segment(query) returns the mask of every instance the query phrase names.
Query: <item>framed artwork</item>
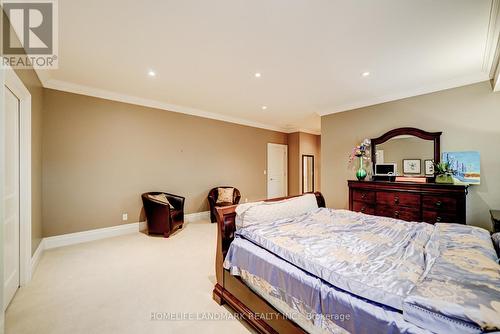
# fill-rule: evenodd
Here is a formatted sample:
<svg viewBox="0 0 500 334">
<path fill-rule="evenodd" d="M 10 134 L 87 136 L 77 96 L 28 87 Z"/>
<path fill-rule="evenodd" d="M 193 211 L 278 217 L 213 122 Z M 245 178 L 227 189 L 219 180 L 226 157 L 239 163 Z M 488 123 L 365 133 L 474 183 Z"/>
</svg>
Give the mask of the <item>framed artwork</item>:
<svg viewBox="0 0 500 334">
<path fill-rule="evenodd" d="M 421 174 L 421 160 L 419 159 L 403 159 L 403 174 Z"/>
<path fill-rule="evenodd" d="M 443 152 L 441 161 L 448 163 L 454 172 L 454 180 L 458 183 L 473 185 L 477 185 L 480 184 L 480 151 L 462 151 L 460 152 Z"/>
<path fill-rule="evenodd" d="M 434 174 L 434 160 L 426 160 L 424 161 L 425 175 L 428 176 L 433 176 Z"/>
</svg>

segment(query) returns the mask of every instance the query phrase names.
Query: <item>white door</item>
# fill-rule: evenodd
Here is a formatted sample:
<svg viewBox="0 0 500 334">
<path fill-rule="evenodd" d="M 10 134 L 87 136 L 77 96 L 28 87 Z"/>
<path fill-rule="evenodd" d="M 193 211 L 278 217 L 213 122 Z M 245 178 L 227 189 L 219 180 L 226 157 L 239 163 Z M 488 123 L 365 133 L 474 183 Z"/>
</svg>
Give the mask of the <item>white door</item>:
<svg viewBox="0 0 500 334">
<path fill-rule="evenodd" d="M 5 88 L 5 185 L 3 197 L 4 205 L 4 218 L 3 216 L 4 227 L 4 311 L 6 309 L 20 285 L 20 212 L 19 208 L 20 202 L 19 191 L 20 187 L 19 164 L 20 155 L 19 128 L 19 109 L 20 105 L 19 100 L 6 86 Z"/>
<path fill-rule="evenodd" d="M 288 166 L 287 153 L 288 145 L 274 144 L 269 143 L 267 150 L 267 194 L 268 198 L 285 197 L 288 192 L 287 187 L 288 183 L 287 174 Z"/>
</svg>

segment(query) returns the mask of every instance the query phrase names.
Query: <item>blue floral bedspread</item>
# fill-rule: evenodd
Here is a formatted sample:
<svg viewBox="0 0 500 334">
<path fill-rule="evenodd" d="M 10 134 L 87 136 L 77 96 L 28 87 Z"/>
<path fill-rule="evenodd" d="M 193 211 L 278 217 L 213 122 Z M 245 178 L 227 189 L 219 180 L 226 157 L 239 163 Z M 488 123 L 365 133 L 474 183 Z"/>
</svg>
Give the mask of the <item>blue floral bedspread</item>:
<svg viewBox="0 0 500 334">
<path fill-rule="evenodd" d="M 276 254 L 281 258 L 339 288 L 359 296 L 403 311 L 406 319 L 431 330 L 453 328 L 472 333 L 482 330 L 500 329 L 500 267 L 496 262 L 497 258 L 488 232 L 478 228 L 463 225 L 414 223 L 342 210 L 319 208 L 301 216 L 263 224 L 251 225 L 237 230 L 237 234 Z M 434 315 L 433 323 L 429 324 L 429 314 Z"/>
<path fill-rule="evenodd" d="M 415 287 L 404 301 L 403 312 L 405 319 L 418 325 L 431 324 L 436 328 L 440 328 L 444 326 L 453 327 L 455 333 L 477 333 L 475 326 L 486 332 L 500 330 L 500 267 L 497 262 L 498 259 L 488 232 L 480 228 L 454 224 L 436 224 L 426 251 L 426 271 Z"/>
</svg>

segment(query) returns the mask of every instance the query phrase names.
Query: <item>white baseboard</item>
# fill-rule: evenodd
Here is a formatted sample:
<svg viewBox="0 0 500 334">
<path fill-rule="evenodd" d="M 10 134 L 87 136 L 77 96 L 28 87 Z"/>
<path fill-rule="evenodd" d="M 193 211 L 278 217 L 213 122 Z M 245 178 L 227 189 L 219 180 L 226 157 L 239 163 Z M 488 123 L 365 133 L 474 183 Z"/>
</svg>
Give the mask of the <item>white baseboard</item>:
<svg viewBox="0 0 500 334">
<path fill-rule="evenodd" d="M 49 237 L 44 238 L 45 249 L 50 249 L 65 246 L 107 238 L 129 234 L 135 233 L 139 232 L 140 223 L 129 223 L 131 224 L 126 224 L 115 226 L 74 233 L 67 234 Z"/>
<path fill-rule="evenodd" d="M 43 254 L 43 252 L 45 248 L 45 239 L 42 239 L 39 244 L 36 250 L 32 256 L 31 261 L 31 276 L 32 276 L 36 269 L 38 265 Z"/>
<path fill-rule="evenodd" d="M 146 222 L 140 222 L 136 223 L 132 223 L 103 228 L 55 236 L 44 238 L 36 252 L 42 251 L 45 249 L 50 249 L 65 246 L 113 237 L 135 233 L 146 230 L 147 226 Z M 187 214 L 186 214 L 184 218 L 185 223 L 190 223 L 202 220 L 208 220 L 210 215 L 209 211 Z M 40 249 L 41 245 L 43 248 Z"/>
<path fill-rule="evenodd" d="M 197 222 L 195 221 L 205 220 L 209 220 L 210 218 L 210 211 L 205 211 L 201 212 L 188 214 L 185 215 L 184 219 L 186 223 Z"/>
</svg>

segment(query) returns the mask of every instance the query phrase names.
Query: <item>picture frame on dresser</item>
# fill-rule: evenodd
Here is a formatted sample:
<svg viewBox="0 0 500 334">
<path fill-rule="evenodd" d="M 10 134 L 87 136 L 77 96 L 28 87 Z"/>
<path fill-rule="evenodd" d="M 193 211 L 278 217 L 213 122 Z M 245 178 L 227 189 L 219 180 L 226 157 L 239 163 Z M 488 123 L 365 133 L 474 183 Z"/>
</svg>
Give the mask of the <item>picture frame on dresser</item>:
<svg viewBox="0 0 500 334">
<path fill-rule="evenodd" d="M 421 175 L 421 160 L 419 159 L 403 159 L 403 174 Z"/>
<path fill-rule="evenodd" d="M 430 159 L 426 159 L 425 161 L 424 159 L 424 172 L 427 177 L 431 177 L 434 176 L 434 161 Z"/>
</svg>

